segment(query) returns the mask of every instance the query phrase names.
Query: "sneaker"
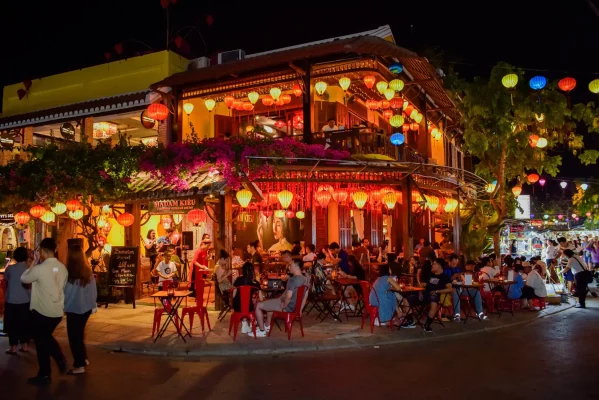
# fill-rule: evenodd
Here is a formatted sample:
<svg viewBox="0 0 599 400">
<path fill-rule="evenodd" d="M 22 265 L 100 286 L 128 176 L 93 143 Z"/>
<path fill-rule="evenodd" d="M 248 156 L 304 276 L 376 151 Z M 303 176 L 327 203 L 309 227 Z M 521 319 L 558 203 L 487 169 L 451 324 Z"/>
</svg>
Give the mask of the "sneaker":
<svg viewBox="0 0 599 400">
<path fill-rule="evenodd" d="M 431 327 L 426 325 L 423 328 L 424 332 L 427 333 L 433 333 L 433 331 Z"/>
<path fill-rule="evenodd" d="M 380 327 L 381 325 L 379 321 L 378 317 L 376 317 L 374 322 L 374 326 Z"/>
<path fill-rule="evenodd" d="M 90 366 L 90 363 L 88 359 L 85 359 L 85 362 L 86 366 Z"/>
<path fill-rule="evenodd" d="M 478 318 L 481 320 L 486 320 L 489 318 L 485 315 L 482 312 L 478 314 Z"/>
<path fill-rule="evenodd" d="M 268 331 L 266 330 L 260 330 L 258 327 L 256 330 L 256 337 L 266 337 L 268 333 Z M 253 337 L 255 337 L 254 336 L 253 332 L 249 332 L 248 335 L 248 336 Z"/>
<path fill-rule="evenodd" d="M 47 386 L 51 384 L 51 377 L 49 376 L 44 376 L 46 377 L 40 376 L 34 376 L 36 377 L 29 378 L 27 379 L 27 383 L 37 386 Z"/>
<path fill-rule="evenodd" d="M 583 308 L 581 309 L 587 308 L 585 306 L 578 304 L 574 307 L 577 308 Z"/>
<path fill-rule="evenodd" d="M 80 367 L 68 371 L 67 374 L 68 375 L 80 375 L 85 373 L 85 369 L 84 367 Z"/>
<path fill-rule="evenodd" d="M 461 315 L 459 314 L 455 314 L 454 319 L 454 321 L 459 322 L 461 319 Z"/>
<path fill-rule="evenodd" d="M 415 322 L 412 320 L 410 321 L 405 321 L 401 326 L 401 328 L 408 329 L 415 328 L 416 326 Z"/>
<path fill-rule="evenodd" d="M 243 320 L 242 322 L 242 326 L 241 333 L 247 333 L 252 332 L 251 326 L 250 325 L 247 321 Z"/>
<path fill-rule="evenodd" d="M 266 325 L 265 323 L 265 332 L 269 333 L 268 332 L 270 331 L 271 327 L 270 325 Z M 257 330 L 259 329 L 257 326 Z"/>
<path fill-rule="evenodd" d="M 538 307 L 534 307 L 533 309 L 530 310 L 539 311 L 541 310 L 541 308 L 537 306 Z"/>
</svg>

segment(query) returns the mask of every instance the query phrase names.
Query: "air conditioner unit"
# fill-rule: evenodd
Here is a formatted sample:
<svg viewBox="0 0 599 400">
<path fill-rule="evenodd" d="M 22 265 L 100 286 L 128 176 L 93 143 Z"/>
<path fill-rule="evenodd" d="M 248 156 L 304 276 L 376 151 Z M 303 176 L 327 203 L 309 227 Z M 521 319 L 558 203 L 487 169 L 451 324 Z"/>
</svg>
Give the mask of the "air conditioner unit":
<svg viewBox="0 0 599 400">
<path fill-rule="evenodd" d="M 187 70 L 192 70 L 196 69 L 205 68 L 210 66 L 210 59 L 207 57 L 201 57 L 194 59 L 190 60 L 188 66 Z"/>
<path fill-rule="evenodd" d="M 236 50 L 218 53 L 218 64 L 220 64 L 241 60 L 245 58 L 245 51 L 240 49 Z"/>
</svg>

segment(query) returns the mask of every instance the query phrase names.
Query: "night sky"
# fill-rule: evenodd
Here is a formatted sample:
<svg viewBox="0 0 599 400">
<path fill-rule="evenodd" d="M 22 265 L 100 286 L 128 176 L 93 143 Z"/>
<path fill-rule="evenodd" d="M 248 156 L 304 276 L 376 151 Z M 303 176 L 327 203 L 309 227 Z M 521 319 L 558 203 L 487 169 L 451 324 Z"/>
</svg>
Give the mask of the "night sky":
<svg viewBox="0 0 599 400">
<path fill-rule="evenodd" d="M 540 0 L 466 1 L 317 1 L 243 1 L 177 0 L 170 13 L 171 29 L 176 30 L 191 25 L 199 28 L 204 40 L 194 31 L 187 36 L 193 57 L 240 48 L 250 53 L 372 29 L 389 23 L 399 45 L 424 54 L 441 54 L 444 63 L 453 63 L 462 76 L 488 75 L 491 66 L 498 61 L 506 61 L 523 68 L 536 69 L 553 80 L 569 74 L 579 80 L 572 101 L 594 100 L 586 88 L 589 81 L 599 76 L 596 54 L 599 35 L 599 17 L 586 0 L 561 1 L 552 3 Z M 1 45 L 0 86 L 76 69 L 105 62 L 105 52 L 112 52 L 115 58 L 114 44 L 124 43 L 123 57 L 146 49 L 163 50 L 166 45 L 166 14 L 158 0 L 24 1 L 4 1 L 0 9 L 0 41 Z M 576 177 L 577 163 L 569 161 L 563 169 L 564 175 Z M 591 0 L 599 7 L 599 0 Z"/>
</svg>

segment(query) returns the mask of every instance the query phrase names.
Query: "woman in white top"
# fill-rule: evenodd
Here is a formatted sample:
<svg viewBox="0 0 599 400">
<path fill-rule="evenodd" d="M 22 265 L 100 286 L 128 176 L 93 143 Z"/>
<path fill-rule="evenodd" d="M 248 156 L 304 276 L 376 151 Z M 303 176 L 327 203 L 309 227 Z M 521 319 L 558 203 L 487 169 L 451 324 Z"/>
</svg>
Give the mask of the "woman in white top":
<svg viewBox="0 0 599 400">
<path fill-rule="evenodd" d="M 549 266 L 551 265 L 555 257 L 557 250 L 556 252 L 556 248 L 553 244 L 553 241 L 547 238 L 546 243 L 546 247 L 544 248 L 542 252 L 542 256 L 545 261 L 546 265 Z"/>
<path fill-rule="evenodd" d="M 563 250 L 563 254 L 569 259 L 565 269 L 561 272 L 565 274 L 569 271 L 573 273 L 576 286 L 575 296 L 579 298 L 579 303 L 575 308 L 586 308 L 586 294 L 589 281 L 589 277 L 593 277 L 589 273 L 587 266 L 581 258 L 574 254 L 574 250 L 568 249 Z"/>
<path fill-rule="evenodd" d="M 232 270 L 229 265 L 230 256 L 225 250 L 221 249 L 219 253 L 219 259 L 216 266 L 215 273 L 216 279 L 220 289 L 221 293 L 225 293 L 229 290 L 233 288 L 231 281 Z"/>
<path fill-rule="evenodd" d="M 525 308 L 529 307 L 528 301 L 537 298 L 545 298 L 547 295 L 546 289 L 545 282 L 541 275 L 542 273 L 542 266 L 536 264 L 534 268 L 528 275 L 525 285 L 522 290 L 523 304 Z M 539 310 L 536 307 L 535 310 Z"/>
</svg>

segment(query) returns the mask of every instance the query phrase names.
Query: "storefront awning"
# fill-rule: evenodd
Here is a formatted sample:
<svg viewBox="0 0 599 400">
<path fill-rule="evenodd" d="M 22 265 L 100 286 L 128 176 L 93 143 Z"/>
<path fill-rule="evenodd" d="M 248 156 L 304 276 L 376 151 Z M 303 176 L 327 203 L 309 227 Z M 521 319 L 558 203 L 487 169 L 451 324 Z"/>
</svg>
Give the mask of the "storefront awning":
<svg viewBox="0 0 599 400">
<path fill-rule="evenodd" d="M 140 174 L 133 178 L 129 186 L 133 193 L 129 194 L 124 200 L 135 201 L 143 201 L 161 198 L 180 198 L 193 196 L 214 194 L 225 190 L 226 185 L 220 174 L 207 171 L 194 173 L 187 181 L 188 188 L 184 190 L 180 190 L 175 183 L 166 183 L 163 179 L 159 178 L 153 177 L 146 173 Z"/>
</svg>

